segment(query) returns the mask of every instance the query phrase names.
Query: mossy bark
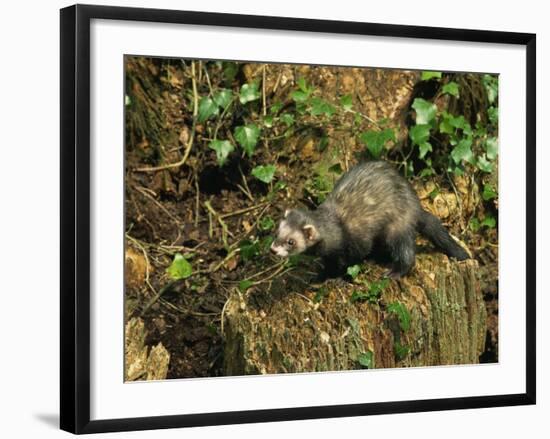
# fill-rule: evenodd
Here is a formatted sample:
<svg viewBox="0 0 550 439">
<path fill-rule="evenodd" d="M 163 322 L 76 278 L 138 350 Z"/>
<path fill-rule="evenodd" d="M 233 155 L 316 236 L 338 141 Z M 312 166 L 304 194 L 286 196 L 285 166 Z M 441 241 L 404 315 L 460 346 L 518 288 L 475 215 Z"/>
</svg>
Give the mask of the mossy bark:
<svg viewBox="0 0 550 439">
<path fill-rule="evenodd" d="M 319 290 L 306 285 L 299 289 L 291 278 L 281 280 L 266 290 L 257 289 L 244 294 L 237 291 L 230 297 L 224 316 L 224 368 L 227 375 L 347 370 L 361 368 L 360 360 L 373 354 L 373 368 L 384 368 L 478 363 L 483 350 L 486 332 L 486 310 L 480 289 L 477 261 L 451 262 L 445 255 L 435 254 L 418 256 L 415 270 L 407 277 L 390 283 L 384 290 L 378 303 L 351 303 L 352 290 L 369 286 L 340 281 L 330 281 L 326 284 L 327 290 L 318 302 Z M 410 325 L 402 325 L 397 314 L 388 310 L 388 304 L 399 302 L 405 306 L 410 317 Z M 375 267 L 369 273 L 369 279 L 380 278 L 382 267 Z"/>
</svg>

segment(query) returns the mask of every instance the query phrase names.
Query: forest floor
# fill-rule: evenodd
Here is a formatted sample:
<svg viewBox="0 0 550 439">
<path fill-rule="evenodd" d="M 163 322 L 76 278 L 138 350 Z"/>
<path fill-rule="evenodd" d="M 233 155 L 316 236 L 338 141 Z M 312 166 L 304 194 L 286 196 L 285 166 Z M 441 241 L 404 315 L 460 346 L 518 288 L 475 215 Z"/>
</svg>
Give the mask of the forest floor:
<svg viewBox="0 0 550 439">
<path fill-rule="evenodd" d="M 163 66 L 149 60 L 139 60 L 129 64 L 129 72 L 147 73 L 157 83 L 153 105 L 162 107 L 162 131 L 168 140 L 163 153 L 165 164 L 179 161 L 190 136 L 195 135 L 195 144 L 183 166 L 152 170 L 158 161 L 152 152 L 156 147 L 150 136 L 135 136 L 136 128 L 127 128 L 126 166 L 126 281 L 125 302 L 126 320 L 138 315 L 144 320 L 147 333 L 146 345 L 152 346 L 161 342 L 171 355 L 167 378 L 219 376 L 223 374 L 223 344 L 222 329 L 225 305 L 232 290 L 243 288 L 263 288 L 283 273 L 299 272 L 302 279 L 313 277 L 320 267 L 317 261 L 306 261 L 294 267 L 267 252 L 275 228 L 285 209 L 299 203 L 312 208 L 318 201 L 320 179 L 311 179 L 322 174 L 332 183 L 361 156 L 362 147 L 344 131 L 329 129 L 323 133 L 313 125 L 287 138 L 265 138 L 256 149 L 256 162 L 277 164 L 278 180 L 266 183 L 250 176 L 253 164 L 241 154 L 234 154 L 223 167 L 219 165 L 215 152 L 203 146 L 211 134 L 201 124 L 191 127 L 189 105 L 182 105 L 180 96 L 188 88 L 184 72 L 171 64 Z M 496 229 L 475 233 L 467 226 L 480 200 L 471 194 L 480 189 L 466 176 L 450 184 L 446 176 L 436 176 L 427 182 L 419 178 L 410 178 L 425 208 L 439 215 L 452 233 L 465 243 L 481 267 L 482 288 L 488 311 L 486 351 L 481 355 L 480 362 L 498 361 L 498 245 Z M 399 115 L 398 107 L 406 107 L 412 96 L 425 91 L 416 89 L 417 72 L 390 72 L 395 77 L 382 80 L 378 76 L 391 74 L 376 69 L 347 71 L 330 68 L 307 69 L 297 72 L 298 67 L 273 66 L 266 83 L 270 100 L 283 99 L 299 73 L 318 86 L 324 96 L 336 95 L 351 88 L 369 98 L 356 104 L 364 114 L 393 117 L 398 137 L 406 139 L 406 115 Z M 174 282 L 167 271 L 179 252 L 192 266 L 192 276 Z M 262 70 L 252 63 L 241 69 L 242 82 L 262 75 Z M 346 280 L 329 280 L 323 287 L 344 289 L 351 295 L 354 285 Z M 132 99 L 144 92 L 151 93 L 143 79 L 129 93 Z M 325 138 L 330 138 L 328 144 L 320 146 Z M 374 81 L 379 85 L 375 88 L 369 85 Z"/>
</svg>

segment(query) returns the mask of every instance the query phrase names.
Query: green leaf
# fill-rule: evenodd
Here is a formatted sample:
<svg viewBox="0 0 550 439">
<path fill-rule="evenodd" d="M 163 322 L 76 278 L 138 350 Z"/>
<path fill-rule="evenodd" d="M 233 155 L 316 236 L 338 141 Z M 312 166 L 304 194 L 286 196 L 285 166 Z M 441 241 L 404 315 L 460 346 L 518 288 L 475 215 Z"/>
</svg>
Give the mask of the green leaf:
<svg viewBox="0 0 550 439">
<path fill-rule="evenodd" d="M 265 116 L 264 117 L 263 122 L 266 127 L 270 128 L 273 126 L 273 122 L 274 118 L 272 115 L 267 115 Z"/>
<path fill-rule="evenodd" d="M 490 104 L 494 103 L 498 95 L 498 77 L 487 74 L 482 76 L 482 81 L 485 87 L 487 93 L 487 97 Z"/>
<path fill-rule="evenodd" d="M 406 346 L 397 341 L 395 341 L 394 344 L 394 351 L 395 355 L 398 360 L 403 360 L 408 354 L 410 349 Z"/>
<path fill-rule="evenodd" d="M 220 89 L 219 91 L 214 94 L 213 99 L 216 104 L 223 110 L 224 109 L 231 103 L 232 99 L 232 91 L 227 89 Z"/>
<path fill-rule="evenodd" d="M 259 243 L 259 248 L 261 253 L 268 253 L 272 244 L 274 240 L 274 236 L 264 236 Z"/>
<path fill-rule="evenodd" d="M 236 76 L 239 68 L 237 63 L 235 62 L 224 62 L 222 63 L 223 73 L 225 81 L 228 85 L 232 83 Z"/>
<path fill-rule="evenodd" d="M 454 116 L 446 112 L 442 112 L 442 119 L 440 125 L 440 132 L 448 134 L 454 134 L 457 129 L 460 129 L 467 134 L 471 134 L 471 128 L 469 124 L 462 115 L 458 116 Z"/>
<path fill-rule="evenodd" d="M 497 157 L 498 151 L 498 139 L 495 137 L 489 137 L 491 138 L 487 138 L 485 146 L 486 146 L 486 150 L 488 160 L 493 160 Z"/>
<path fill-rule="evenodd" d="M 373 352 L 369 350 L 369 351 L 361 353 L 358 355 L 357 360 L 361 366 L 370 369 L 374 368 L 374 356 Z"/>
<path fill-rule="evenodd" d="M 480 223 L 478 219 L 478 218 L 475 217 L 470 220 L 469 225 L 470 229 L 474 232 L 476 232 L 478 231 L 480 227 Z"/>
<path fill-rule="evenodd" d="M 294 121 L 294 115 L 293 115 L 289 113 L 285 113 L 280 116 L 281 121 L 287 125 L 289 127 L 293 125 Z"/>
<path fill-rule="evenodd" d="M 489 173 L 493 172 L 493 167 L 492 163 L 487 160 L 485 156 L 485 153 L 477 158 L 477 162 L 476 164 L 478 168 L 479 169 L 484 172 Z"/>
<path fill-rule="evenodd" d="M 459 98 L 459 86 L 456 82 L 452 81 L 443 86 L 442 88 L 442 92 L 453 96 L 457 98 Z"/>
<path fill-rule="evenodd" d="M 241 293 L 245 293 L 247 289 L 248 289 L 255 284 L 253 282 L 249 280 L 243 280 L 239 282 L 238 287 L 238 288 Z"/>
<path fill-rule="evenodd" d="M 250 158 L 253 154 L 261 131 L 257 125 L 253 124 L 248 124 L 244 126 L 239 126 L 235 128 L 234 135 L 235 138 Z"/>
<path fill-rule="evenodd" d="M 381 154 L 384 149 L 385 144 L 389 141 L 395 141 L 395 133 L 393 129 L 388 128 L 381 131 L 376 131 L 372 130 L 363 132 L 360 136 L 360 140 L 364 143 L 371 154 L 375 158 L 379 158 Z"/>
<path fill-rule="evenodd" d="M 212 116 L 217 114 L 219 110 L 217 105 L 214 100 L 209 97 L 202 97 L 199 103 L 197 121 L 200 123 L 204 122 Z"/>
<path fill-rule="evenodd" d="M 489 109 L 487 111 L 489 119 L 489 120 L 493 125 L 497 125 L 498 123 L 498 107 L 489 107 Z"/>
<path fill-rule="evenodd" d="M 255 167 L 251 172 L 254 177 L 265 183 L 270 183 L 273 179 L 276 169 L 275 165 L 261 165 Z"/>
<path fill-rule="evenodd" d="M 259 245 L 257 241 L 253 242 L 245 240 L 240 242 L 239 246 L 240 250 L 240 255 L 244 262 L 251 260 L 260 254 L 260 249 Z"/>
<path fill-rule="evenodd" d="M 327 115 L 325 116 L 331 117 L 336 111 L 335 107 L 330 104 L 326 101 L 320 98 L 316 97 L 311 99 L 310 104 L 311 105 L 310 112 L 311 116 Z"/>
<path fill-rule="evenodd" d="M 129 95 L 125 95 L 125 105 L 127 106 L 131 105 L 132 101 Z"/>
<path fill-rule="evenodd" d="M 259 85 L 256 82 L 252 83 L 242 84 L 239 95 L 239 100 L 243 105 L 249 102 L 259 99 L 261 95 L 258 89 Z"/>
<path fill-rule="evenodd" d="M 423 143 L 427 142 L 430 137 L 430 125 L 416 125 L 411 127 L 409 131 L 409 136 L 413 143 L 417 145 L 423 144 Z"/>
<path fill-rule="evenodd" d="M 277 102 L 273 104 L 272 104 L 269 110 L 271 114 L 276 114 L 283 108 L 284 104 L 281 102 Z"/>
<path fill-rule="evenodd" d="M 267 231 L 272 230 L 275 225 L 275 223 L 273 219 L 269 216 L 265 216 L 267 217 L 263 217 L 259 223 L 260 230 Z"/>
<path fill-rule="evenodd" d="M 350 95 L 346 95 L 342 97 L 341 96 L 340 103 L 345 111 L 349 111 L 351 110 L 353 105 L 352 96 Z"/>
<path fill-rule="evenodd" d="M 300 90 L 296 90 L 291 93 L 291 95 L 292 99 L 296 102 L 298 103 L 302 103 L 306 102 L 309 97 L 309 94 L 304 92 Z"/>
<path fill-rule="evenodd" d="M 496 225 L 496 220 L 495 218 L 491 216 L 487 216 L 480 224 L 482 226 L 484 226 L 490 228 L 494 228 Z"/>
<path fill-rule="evenodd" d="M 300 90 L 304 92 L 309 94 L 312 90 L 307 84 L 307 83 L 304 77 L 300 77 L 297 81 L 297 84 Z"/>
<path fill-rule="evenodd" d="M 353 290 L 352 294 L 350 297 L 350 303 L 354 303 L 358 301 L 366 301 L 369 297 L 367 292 L 360 290 Z"/>
<path fill-rule="evenodd" d="M 355 279 L 358 275 L 359 274 L 361 269 L 360 265 L 355 265 L 347 267 L 347 274 L 353 279 Z"/>
<path fill-rule="evenodd" d="M 225 163 L 229 154 L 234 151 L 234 147 L 229 140 L 212 140 L 209 144 L 209 148 L 213 149 L 216 153 L 217 160 L 219 166 L 223 166 Z"/>
<path fill-rule="evenodd" d="M 498 195 L 493 186 L 489 184 L 485 184 L 483 188 L 482 196 L 483 200 L 488 201 L 497 197 Z"/>
<path fill-rule="evenodd" d="M 324 287 L 321 287 L 316 293 L 313 299 L 313 303 L 317 303 L 321 302 L 323 298 L 329 294 L 329 292 L 328 288 Z"/>
<path fill-rule="evenodd" d="M 411 317 L 409 312 L 404 304 L 400 302 L 396 301 L 391 303 L 387 307 L 387 311 L 397 316 L 401 329 L 406 332 L 410 327 Z"/>
<path fill-rule="evenodd" d="M 471 150 L 472 140 L 471 138 L 465 138 L 461 139 L 451 152 L 451 156 L 456 164 L 458 164 L 464 161 L 471 163 L 475 160 Z"/>
<path fill-rule="evenodd" d="M 419 149 L 420 152 L 419 157 L 423 159 L 427 153 L 432 151 L 432 145 L 428 142 L 424 142 L 418 145 Z"/>
<path fill-rule="evenodd" d="M 441 72 L 433 71 L 423 71 L 421 75 L 421 79 L 422 81 L 426 81 L 435 78 L 435 79 L 439 79 L 442 77 L 442 73 Z"/>
<path fill-rule="evenodd" d="M 170 266 L 166 270 L 167 274 L 174 280 L 185 279 L 191 276 L 192 272 L 192 266 L 182 254 L 176 253 Z"/>
<path fill-rule="evenodd" d="M 435 117 L 437 108 L 434 104 L 425 100 L 421 98 L 415 98 L 412 105 L 416 112 L 416 124 L 418 125 L 429 124 Z"/>
</svg>

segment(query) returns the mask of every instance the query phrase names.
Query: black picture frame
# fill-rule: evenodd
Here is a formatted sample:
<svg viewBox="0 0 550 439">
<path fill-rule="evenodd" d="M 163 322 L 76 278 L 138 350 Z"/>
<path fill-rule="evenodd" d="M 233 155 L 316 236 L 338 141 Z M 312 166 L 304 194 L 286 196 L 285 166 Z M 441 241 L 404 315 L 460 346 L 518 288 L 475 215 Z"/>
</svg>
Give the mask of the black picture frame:
<svg viewBox="0 0 550 439">
<path fill-rule="evenodd" d="M 536 404 L 535 302 L 536 264 L 536 185 L 535 163 L 536 155 L 536 34 L 363 23 L 305 19 L 118 7 L 75 5 L 61 10 L 61 76 L 61 128 L 61 274 L 60 427 L 74 434 L 261 422 L 413 412 Z M 526 241 L 526 386 L 526 393 L 487 396 L 292 408 L 214 413 L 188 414 L 120 419 L 90 420 L 90 149 L 90 23 L 91 19 L 121 20 L 299 31 L 458 41 L 514 44 L 526 46 L 526 144 L 527 148 Z"/>
</svg>

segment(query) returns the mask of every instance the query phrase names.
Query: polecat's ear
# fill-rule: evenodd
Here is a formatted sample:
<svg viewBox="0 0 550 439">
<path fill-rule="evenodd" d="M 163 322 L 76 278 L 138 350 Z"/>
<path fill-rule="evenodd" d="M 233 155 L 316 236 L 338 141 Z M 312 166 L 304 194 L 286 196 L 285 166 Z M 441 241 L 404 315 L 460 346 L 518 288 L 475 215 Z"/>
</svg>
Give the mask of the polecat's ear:
<svg viewBox="0 0 550 439">
<path fill-rule="evenodd" d="M 284 218 L 286 218 L 290 212 L 290 209 L 286 209 L 284 213 Z"/>
<path fill-rule="evenodd" d="M 314 241 L 318 239 L 319 234 L 317 229 L 314 225 L 308 224 L 302 227 L 302 229 L 307 240 L 312 241 Z"/>
</svg>

